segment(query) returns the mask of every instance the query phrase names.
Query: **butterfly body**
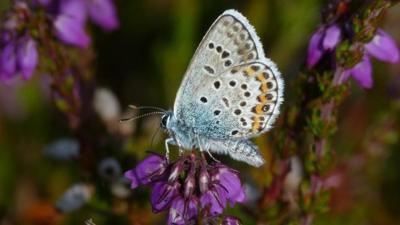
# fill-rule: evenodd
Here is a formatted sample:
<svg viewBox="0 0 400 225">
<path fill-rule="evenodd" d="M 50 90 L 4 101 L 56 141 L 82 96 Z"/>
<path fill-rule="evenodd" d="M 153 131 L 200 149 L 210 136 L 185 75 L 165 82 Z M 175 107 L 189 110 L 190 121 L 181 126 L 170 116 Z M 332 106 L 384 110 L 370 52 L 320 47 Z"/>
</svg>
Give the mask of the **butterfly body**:
<svg viewBox="0 0 400 225">
<path fill-rule="evenodd" d="M 213 24 L 201 42 L 193 57 L 177 94 L 173 111 L 165 114 L 162 120 L 162 126 L 168 131 L 170 136 L 169 143 L 177 145 L 182 149 L 190 150 L 197 147 L 201 150 L 230 155 L 234 159 L 246 162 L 254 166 L 261 166 L 264 161 L 257 148 L 249 139 L 257 136 L 269 130 L 279 113 L 279 106 L 283 100 L 283 83 L 278 70 L 273 62 L 265 57 L 261 44 L 253 28 L 241 14 L 234 10 L 226 10 Z"/>
</svg>

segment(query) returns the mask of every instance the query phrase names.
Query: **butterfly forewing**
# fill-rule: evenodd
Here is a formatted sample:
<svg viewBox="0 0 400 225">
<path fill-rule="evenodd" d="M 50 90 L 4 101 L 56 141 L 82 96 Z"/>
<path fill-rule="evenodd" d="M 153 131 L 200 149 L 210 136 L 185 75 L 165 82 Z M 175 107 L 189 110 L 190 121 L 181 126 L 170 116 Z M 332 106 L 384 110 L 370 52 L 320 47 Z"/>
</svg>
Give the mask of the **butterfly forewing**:
<svg viewBox="0 0 400 225">
<path fill-rule="evenodd" d="M 270 60 L 265 58 L 262 47 L 254 30 L 245 18 L 239 13 L 233 10 L 227 10 L 213 24 L 201 42 L 189 66 L 176 98 L 174 112 L 179 121 L 192 128 L 197 134 L 213 138 L 249 138 L 257 135 L 267 130 L 275 120 L 282 97 L 283 86 L 280 75 L 275 66 Z"/>
</svg>

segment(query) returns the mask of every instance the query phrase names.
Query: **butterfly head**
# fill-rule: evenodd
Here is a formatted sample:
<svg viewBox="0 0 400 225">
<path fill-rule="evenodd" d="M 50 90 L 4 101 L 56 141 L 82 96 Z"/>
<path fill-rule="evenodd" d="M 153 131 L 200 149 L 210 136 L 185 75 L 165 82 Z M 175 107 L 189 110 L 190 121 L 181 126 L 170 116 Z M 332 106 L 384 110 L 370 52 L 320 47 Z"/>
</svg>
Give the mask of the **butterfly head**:
<svg viewBox="0 0 400 225">
<path fill-rule="evenodd" d="M 171 117 L 172 117 L 172 112 L 166 112 L 161 116 L 160 127 L 164 129 L 168 129 Z"/>
</svg>

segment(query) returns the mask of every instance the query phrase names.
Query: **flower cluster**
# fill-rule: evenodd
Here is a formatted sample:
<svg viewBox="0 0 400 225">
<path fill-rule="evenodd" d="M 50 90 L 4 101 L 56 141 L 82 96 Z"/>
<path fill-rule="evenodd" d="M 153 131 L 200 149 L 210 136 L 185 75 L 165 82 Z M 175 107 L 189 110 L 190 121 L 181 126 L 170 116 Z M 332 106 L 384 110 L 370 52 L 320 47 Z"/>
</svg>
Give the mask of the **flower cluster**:
<svg viewBox="0 0 400 225">
<path fill-rule="evenodd" d="M 41 47 L 37 43 L 48 43 L 47 39 L 41 36 L 40 32 L 44 31 L 45 35 L 52 34 L 65 44 L 72 45 L 76 47 L 83 48 L 87 47 L 90 43 L 90 38 L 85 29 L 86 23 L 89 19 L 108 32 L 117 28 L 119 24 L 116 14 L 116 9 L 111 0 L 35 0 L 31 5 L 23 1 L 16 1 L 12 9 L 6 13 L 0 32 L 0 81 L 4 82 L 13 78 L 17 75 L 21 74 L 24 79 L 29 79 L 36 69 L 39 59 L 38 48 Z M 41 15 L 46 15 L 44 21 Z"/>
<path fill-rule="evenodd" d="M 219 218 L 228 204 L 232 206 L 245 200 L 245 195 L 238 176 L 237 172 L 220 163 L 207 164 L 204 158 L 199 157 L 194 153 L 181 157 L 176 162 L 169 163 L 166 157 L 153 153 L 141 162 L 134 168 L 126 172 L 125 175 L 131 182 L 132 190 L 140 185 L 150 185 L 152 189 L 151 200 L 151 204 L 154 212 L 157 213 L 169 209 L 168 223 L 177 225 L 184 224 L 191 224 L 198 220 L 207 221 L 213 221 Z M 239 219 L 229 216 L 222 219 L 222 224 L 230 225 L 239 224 Z"/>
<path fill-rule="evenodd" d="M 116 10 L 111 0 L 37 0 L 38 4 L 44 7 L 49 16 L 52 18 L 56 36 L 65 43 L 84 48 L 88 46 L 90 42 L 90 37 L 85 31 L 85 25 L 87 20 L 89 19 L 97 25 L 107 31 L 115 30 L 119 25 L 119 23 L 116 14 Z"/>
<path fill-rule="evenodd" d="M 14 6 L 13 10 L 7 13 L 5 21 L 0 32 L 0 81 L 7 81 L 13 78 L 17 74 L 21 74 L 24 79 L 29 79 L 32 75 L 35 68 L 38 62 L 38 53 L 35 41 L 30 34 L 23 29 L 24 23 L 28 18 L 30 13 L 28 7 L 25 3 L 19 2 Z"/>
<path fill-rule="evenodd" d="M 352 67 L 344 70 L 343 75 L 343 80 L 347 80 L 351 75 L 363 88 L 371 88 L 373 84 L 372 73 L 372 68 L 370 60 L 370 55 L 380 60 L 391 63 L 396 63 L 400 62 L 400 53 L 395 41 L 387 33 L 380 29 L 379 28 L 371 41 L 361 46 L 361 55 L 362 53 L 361 61 Z M 313 34 L 310 40 L 308 49 L 307 66 L 310 68 L 314 67 L 322 58 L 326 53 L 335 54 L 335 49 L 340 41 L 344 40 L 345 34 L 344 36 L 343 31 L 337 23 L 320 28 Z M 337 64 L 336 67 L 340 67 Z"/>
</svg>

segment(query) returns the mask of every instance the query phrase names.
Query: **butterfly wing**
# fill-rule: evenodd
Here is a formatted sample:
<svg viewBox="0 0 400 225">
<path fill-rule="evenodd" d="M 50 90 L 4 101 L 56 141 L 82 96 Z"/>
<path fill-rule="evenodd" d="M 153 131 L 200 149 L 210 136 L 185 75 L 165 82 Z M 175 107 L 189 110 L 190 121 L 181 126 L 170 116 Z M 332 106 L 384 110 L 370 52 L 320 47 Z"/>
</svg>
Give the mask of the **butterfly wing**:
<svg viewBox="0 0 400 225">
<path fill-rule="evenodd" d="M 259 135 L 270 128 L 279 112 L 279 106 L 283 99 L 283 83 L 279 73 L 274 63 L 265 57 L 261 44 L 253 28 L 241 14 L 233 10 L 228 10 L 218 17 L 204 37 L 196 51 L 183 80 L 175 101 L 174 114 L 180 122 L 193 129 L 194 133 L 211 138 L 248 138 Z"/>
</svg>

